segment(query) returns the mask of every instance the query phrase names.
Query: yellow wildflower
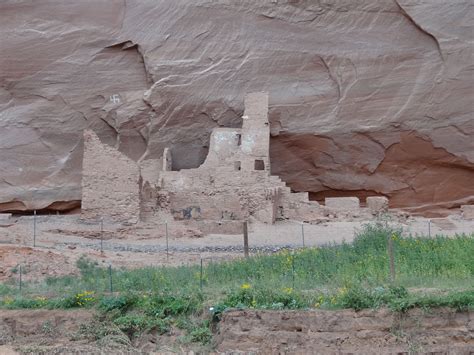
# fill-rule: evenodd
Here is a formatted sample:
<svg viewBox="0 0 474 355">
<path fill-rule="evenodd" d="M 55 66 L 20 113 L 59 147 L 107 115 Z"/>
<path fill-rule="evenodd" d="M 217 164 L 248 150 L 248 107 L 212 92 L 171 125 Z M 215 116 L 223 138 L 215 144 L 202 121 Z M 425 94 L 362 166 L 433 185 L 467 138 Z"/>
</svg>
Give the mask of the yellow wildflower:
<svg viewBox="0 0 474 355">
<path fill-rule="evenodd" d="M 43 296 L 36 296 L 35 299 L 41 306 L 43 306 L 47 304 L 47 298 Z"/>
<path fill-rule="evenodd" d="M 87 304 L 95 301 L 95 298 L 94 291 L 84 291 L 84 292 L 76 294 L 75 299 L 76 297 L 76 304 L 79 306 L 83 306 Z"/>
</svg>

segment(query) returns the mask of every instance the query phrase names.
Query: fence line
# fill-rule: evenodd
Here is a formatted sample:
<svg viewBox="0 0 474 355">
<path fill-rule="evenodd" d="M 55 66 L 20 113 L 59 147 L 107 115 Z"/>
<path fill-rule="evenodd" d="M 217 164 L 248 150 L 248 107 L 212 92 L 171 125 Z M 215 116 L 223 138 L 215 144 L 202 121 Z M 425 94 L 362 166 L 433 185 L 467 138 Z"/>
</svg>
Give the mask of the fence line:
<svg viewBox="0 0 474 355">
<path fill-rule="evenodd" d="M 188 248 L 200 249 L 192 243 L 188 246 L 170 235 L 168 222 L 153 225 L 159 234 L 164 236 L 164 245 L 160 242 L 161 238 L 148 238 L 144 243 L 137 243 L 137 239 L 123 240 L 117 237 L 119 233 L 120 225 L 111 222 L 106 223 L 103 217 L 93 221 L 82 221 L 71 219 L 62 220 L 61 218 L 66 216 L 40 216 L 34 211 L 32 223 L 32 240 L 30 245 L 34 247 L 46 247 L 58 244 L 54 237 L 55 234 L 62 234 L 62 244 L 75 244 L 86 248 L 95 249 L 92 245 L 96 239 L 98 249 L 103 253 L 110 249 L 112 244 L 124 246 L 129 245 L 131 251 L 139 251 L 139 246 L 153 246 L 151 252 L 160 252 L 163 246 L 166 253 L 166 259 L 169 260 L 170 252 Z M 277 223 L 273 225 L 253 225 L 247 229 L 247 237 L 243 232 L 244 237 L 243 250 L 245 255 L 248 246 L 248 250 L 253 250 L 267 246 L 299 248 L 309 247 L 331 242 L 351 241 L 364 223 L 370 223 L 375 221 L 331 221 L 326 223 L 314 224 L 291 220 L 284 223 Z M 444 219 L 428 219 L 411 222 L 410 224 L 392 223 L 392 225 L 401 226 L 401 232 L 403 236 L 416 235 L 424 235 L 428 237 L 433 237 L 440 234 L 447 235 L 452 235 L 456 233 L 474 233 L 474 221 L 458 221 L 454 224 Z M 222 242 L 209 245 L 217 251 L 221 248 L 243 246 L 235 238 L 229 237 L 229 243 Z M 25 245 L 29 244 L 28 239 L 24 239 Z M 158 232 L 161 226 L 163 228 L 162 232 Z"/>
</svg>

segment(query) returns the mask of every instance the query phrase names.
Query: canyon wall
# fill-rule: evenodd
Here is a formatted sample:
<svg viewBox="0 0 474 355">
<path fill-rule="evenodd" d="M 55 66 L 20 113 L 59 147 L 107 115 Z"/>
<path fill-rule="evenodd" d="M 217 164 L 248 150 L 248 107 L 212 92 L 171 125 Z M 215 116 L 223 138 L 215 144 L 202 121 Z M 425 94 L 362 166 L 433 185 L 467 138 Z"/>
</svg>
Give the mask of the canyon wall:
<svg viewBox="0 0 474 355">
<path fill-rule="evenodd" d="M 474 6 L 471 0 L 261 0 L 122 0 L 37 1 L 21 0 L 4 0 L 0 5 L 0 210 L 69 209 L 80 203 L 83 144 L 82 133 L 85 128 L 94 130 L 102 141 L 118 149 L 135 161 L 159 158 L 166 146 L 171 148 L 174 169 L 197 167 L 203 162 L 208 150 L 210 133 L 213 127 L 240 127 L 245 92 L 268 91 L 270 96 L 271 157 L 272 174 L 279 175 L 295 191 L 308 191 L 314 200 L 330 196 L 388 195 L 392 207 L 402 207 L 421 212 L 434 212 L 474 201 L 474 80 L 473 29 Z"/>
</svg>

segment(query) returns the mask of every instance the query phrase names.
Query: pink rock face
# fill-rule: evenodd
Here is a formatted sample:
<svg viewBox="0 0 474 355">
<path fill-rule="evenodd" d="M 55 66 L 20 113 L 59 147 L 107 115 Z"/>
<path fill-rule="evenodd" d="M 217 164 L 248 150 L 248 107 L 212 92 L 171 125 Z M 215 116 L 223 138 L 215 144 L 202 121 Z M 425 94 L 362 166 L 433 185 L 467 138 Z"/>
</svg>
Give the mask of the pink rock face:
<svg viewBox="0 0 474 355">
<path fill-rule="evenodd" d="M 197 167 L 207 155 L 210 131 L 215 127 L 240 127 L 245 92 L 268 91 L 270 95 L 271 155 L 272 173 L 278 175 L 296 191 L 307 191 L 319 201 L 329 196 L 366 196 L 382 194 L 389 197 L 391 207 L 405 207 L 415 211 L 432 213 L 474 201 L 474 156 L 472 11 L 471 0 L 352 0 L 310 1 L 270 0 L 266 1 L 196 0 L 159 1 L 155 0 L 85 0 L 65 3 L 59 0 L 29 1 L 5 0 L 0 5 L 0 162 L 0 210 L 59 209 L 78 205 L 81 195 L 82 130 L 92 128 L 103 141 L 117 148 L 134 160 L 160 158 L 164 147 L 171 147 L 174 169 Z"/>
</svg>

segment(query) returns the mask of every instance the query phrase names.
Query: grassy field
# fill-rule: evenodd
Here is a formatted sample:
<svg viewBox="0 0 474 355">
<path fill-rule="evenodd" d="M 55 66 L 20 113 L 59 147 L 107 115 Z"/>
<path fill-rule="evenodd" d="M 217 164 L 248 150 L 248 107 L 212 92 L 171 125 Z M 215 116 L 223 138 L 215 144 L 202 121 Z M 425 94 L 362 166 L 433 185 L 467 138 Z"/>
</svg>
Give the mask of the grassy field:
<svg viewBox="0 0 474 355">
<path fill-rule="evenodd" d="M 460 310 L 474 307 L 474 235 L 460 235 L 450 238 L 442 236 L 427 238 L 421 236 L 401 238 L 398 230 L 379 224 L 364 226 L 353 242 L 294 251 L 284 251 L 271 255 L 256 255 L 251 258 L 224 262 L 205 261 L 203 266 L 158 267 L 129 270 L 116 270 L 100 267 L 84 258 L 77 262 L 82 275 L 46 279 L 45 281 L 24 283 L 20 295 L 18 284 L 0 284 L 0 306 L 8 308 L 56 308 L 93 307 L 101 311 L 105 319 L 123 332 L 132 335 L 148 329 L 158 329 L 164 333 L 174 325 L 185 330 L 189 341 L 209 342 L 211 335 L 209 328 L 225 308 L 246 307 L 263 309 L 348 308 L 359 309 L 386 306 L 401 313 L 412 307 L 428 307 L 449 306 Z M 391 276 L 387 248 L 389 237 L 392 243 L 395 274 Z"/>
</svg>

